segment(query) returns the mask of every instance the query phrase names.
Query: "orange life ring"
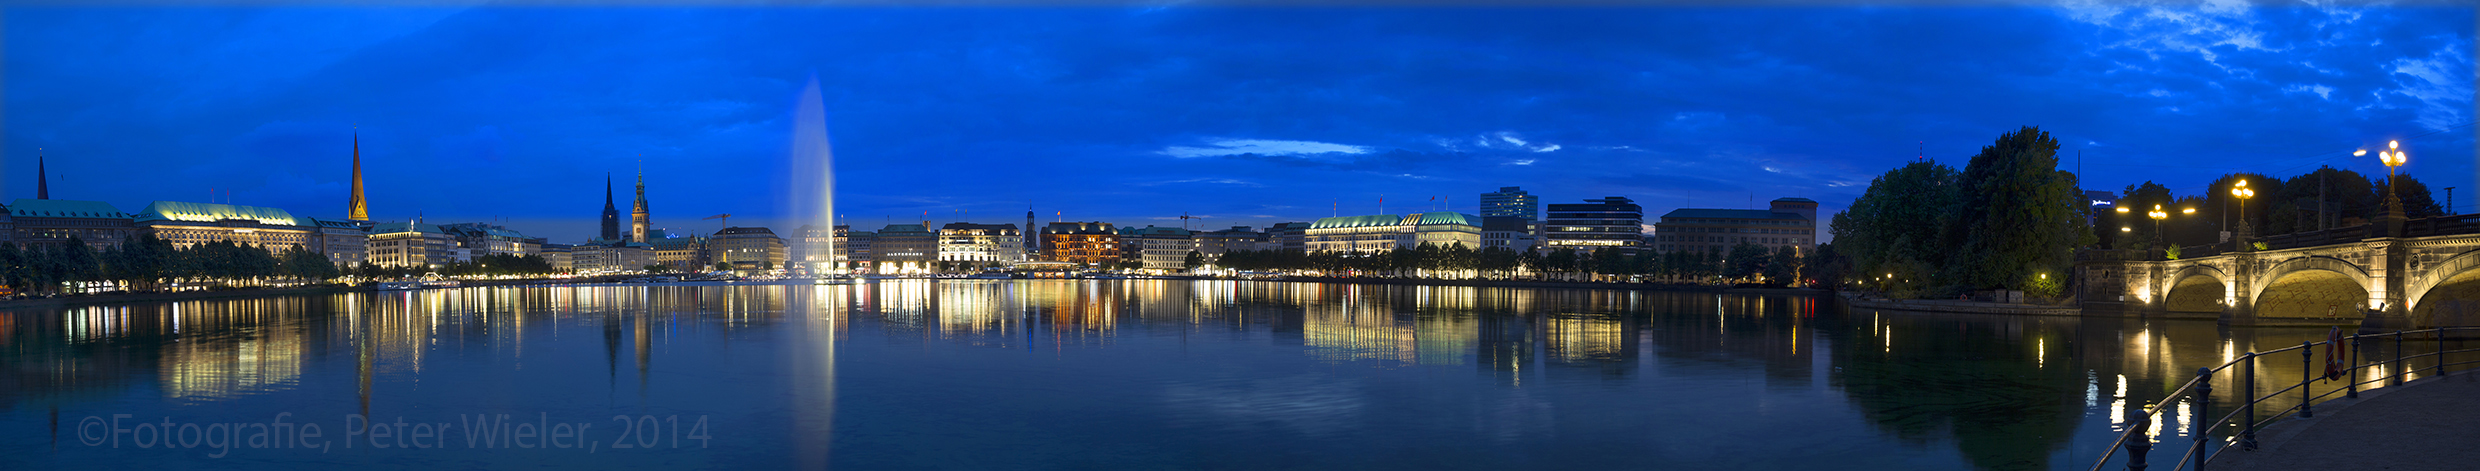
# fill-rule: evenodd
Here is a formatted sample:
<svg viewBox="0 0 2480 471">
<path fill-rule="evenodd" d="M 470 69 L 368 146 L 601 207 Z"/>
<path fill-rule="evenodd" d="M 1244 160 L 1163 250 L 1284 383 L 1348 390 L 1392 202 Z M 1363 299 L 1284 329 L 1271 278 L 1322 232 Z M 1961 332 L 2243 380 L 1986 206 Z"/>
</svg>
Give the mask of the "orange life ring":
<svg viewBox="0 0 2480 471">
<path fill-rule="evenodd" d="M 2347 366 L 2344 359 L 2345 351 L 2343 345 L 2343 337 L 2338 327 L 2334 327 L 2329 332 L 2327 353 L 2328 359 L 2326 363 L 2325 376 L 2328 381 L 2335 381 L 2345 379 Z"/>
</svg>

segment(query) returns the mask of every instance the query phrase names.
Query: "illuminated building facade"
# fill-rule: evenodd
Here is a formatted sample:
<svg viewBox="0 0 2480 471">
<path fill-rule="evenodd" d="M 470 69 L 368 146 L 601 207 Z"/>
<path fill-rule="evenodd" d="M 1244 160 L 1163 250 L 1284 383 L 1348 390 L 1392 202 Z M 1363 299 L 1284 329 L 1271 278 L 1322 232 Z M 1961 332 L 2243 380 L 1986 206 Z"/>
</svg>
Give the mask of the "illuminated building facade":
<svg viewBox="0 0 2480 471">
<path fill-rule="evenodd" d="M 1306 232 L 1306 249 L 1311 252 L 1327 251 L 1356 252 L 1413 248 L 1425 243 L 1443 246 L 1458 244 L 1475 249 L 1481 248 L 1482 232 L 1477 218 L 1466 214 L 1451 212 L 1429 212 L 1403 215 L 1377 215 L 1323 218 L 1312 223 Z"/>
<path fill-rule="evenodd" d="M 1661 251 L 1701 251 L 1710 254 L 1726 254 L 1732 246 L 1745 242 L 1771 249 L 1792 247 L 1804 253 L 1815 246 L 1817 202 L 1804 198 L 1783 198 L 1772 201 L 1769 210 L 1692 209 L 1684 208 L 1665 214 L 1657 225 L 1654 240 Z"/>
<path fill-rule="evenodd" d="M 655 264 L 670 267 L 676 270 L 687 271 L 703 271 L 713 268 L 713 258 L 708 254 L 710 238 L 690 236 L 688 237 L 666 237 L 654 239 L 647 244 L 655 251 Z"/>
<path fill-rule="evenodd" d="M 834 256 L 840 267 L 849 270 L 866 270 L 875 262 L 874 252 L 877 233 L 868 231 L 853 231 L 846 225 L 834 226 Z"/>
<path fill-rule="evenodd" d="M 1536 225 L 1533 221 L 1518 217 L 1496 217 L 1484 216 L 1482 227 L 1482 248 L 1498 247 L 1521 252 L 1530 251 L 1539 245 L 1534 232 Z"/>
<path fill-rule="evenodd" d="M 1540 236 L 1540 243 L 1544 250 L 1573 249 L 1583 253 L 1608 248 L 1632 251 L 1643 245 L 1643 214 L 1641 206 L 1624 197 L 1613 196 L 1599 199 L 1588 199 L 1582 204 L 1549 204 L 1547 219 Z"/>
<path fill-rule="evenodd" d="M 1211 259 L 1228 252 L 1236 251 L 1259 250 L 1267 240 L 1267 235 L 1245 226 L 1235 226 L 1225 230 L 1200 232 L 1196 234 L 1196 250 Z"/>
<path fill-rule="evenodd" d="M 572 256 L 572 246 L 565 244 L 546 243 L 541 246 L 540 256 L 558 272 L 570 272 L 574 270 L 574 262 Z"/>
<path fill-rule="evenodd" d="M 1092 267 L 1119 261 L 1121 257 L 1121 241 L 1119 233 L 1110 224 L 1102 222 L 1055 222 L 1045 226 L 1042 231 L 1041 252 L 1045 261 L 1074 263 Z"/>
<path fill-rule="evenodd" d="M 366 221 L 340 220 L 310 218 L 305 218 L 315 226 L 315 230 L 311 233 L 311 246 L 328 258 L 330 262 L 341 268 L 359 265 L 366 262 L 368 258 L 368 246 L 370 231 L 376 224 Z"/>
<path fill-rule="evenodd" d="M 539 242 L 529 243 L 531 239 L 518 232 L 501 226 L 484 223 L 459 223 L 439 225 L 439 229 L 448 233 L 455 240 L 457 248 L 463 248 L 468 252 L 467 259 L 495 255 L 510 255 L 521 256 L 531 254 L 539 250 Z"/>
<path fill-rule="evenodd" d="M 1286 251 L 1306 253 L 1307 249 L 1307 231 L 1312 224 L 1308 222 L 1286 222 L 1270 226 L 1267 231 L 1267 242 L 1275 249 Z"/>
<path fill-rule="evenodd" d="M 708 242 L 710 259 L 717 265 L 726 265 L 735 270 L 769 270 L 782 267 L 787 258 L 786 243 L 769 229 L 761 227 L 729 227 L 717 232 Z"/>
<path fill-rule="evenodd" d="M 1122 228 L 1120 232 L 1122 259 L 1141 263 L 1144 269 L 1151 270 L 1176 271 L 1182 269 L 1187 254 L 1196 250 L 1196 243 L 1192 232 L 1179 228 L 1149 226 L 1144 228 Z"/>
<path fill-rule="evenodd" d="M 1014 224 L 979 224 L 958 222 L 943 225 L 939 232 L 938 258 L 942 261 L 963 262 L 986 262 L 1011 263 L 1024 261 L 1023 235 Z"/>
<path fill-rule="evenodd" d="M 369 254 L 368 263 L 379 266 L 396 267 L 406 266 L 423 267 L 433 267 L 455 261 L 456 240 L 445 231 L 433 225 L 410 221 L 397 223 L 381 223 L 374 226 L 369 237 L 368 250 Z"/>
<path fill-rule="evenodd" d="M 13 242 L 23 247 L 44 246 L 58 248 L 74 236 L 96 251 L 118 246 L 124 239 L 136 233 L 132 215 L 119 210 L 106 203 L 94 201 L 35 199 L 18 199 L 7 206 L 11 220 Z"/>
<path fill-rule="evenodd" d="M 318 230 L 316 223 L 304 218 L 297 218 L 282 209 L 224 204 L 156 201 L 141 210 L 134 220 L 136 227 L 178 247 L 185 248 L 217 241 L 228 241 L 247 247 L 260 247 L 277 254 L 296 248 L 316 250 L 310 244 L 313 236 Z"/>
<path fill-rule="evenodd" d="M 571 246 L 571 262 L 576 273 L 606 273 L 641 270 L 648 266 L 656 264 L 656 254 L 650 245 L 644 243 L 599 241 Z"/>
<path fill-rule="evenodd" d="M 833 241 L 837 229 L 841 227 L 821 227 L 813 225 L 802 225 L 787 241 L 789 254 L 787 264 L 811 270 L 832 270 L 831 264 L 836 258 Z"/>
<path fill-rule="evenodd" d="M 873 248 L 876 268 L 873 273 L 919 273 L 934 270 L 938 259 L 938 235 L 928 229 L 928 220 L 920 224 L 893 224 L 886 226 L 877 233 Z"/>
</svg>

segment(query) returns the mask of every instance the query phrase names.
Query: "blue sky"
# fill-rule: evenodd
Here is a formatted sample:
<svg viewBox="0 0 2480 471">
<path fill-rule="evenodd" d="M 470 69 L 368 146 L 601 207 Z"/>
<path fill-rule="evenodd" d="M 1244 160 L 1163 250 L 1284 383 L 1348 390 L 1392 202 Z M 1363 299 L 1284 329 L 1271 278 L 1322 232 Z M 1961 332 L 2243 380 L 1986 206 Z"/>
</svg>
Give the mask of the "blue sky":
<svg viewBox="0 0 2480 471">
<path fill-rule="evenodd" d="M 1432 196 L 1474 213 L 1478 193 L 1519 185 L 1553 203 L 1627 195 L 1657 214 L 1680 206 L 1738 208 L 1784 196 L 1807 196 L 1839 211 L 1876 175 L 1921 155 L 1957 164 L 2001 133 L 2036 124 L 2061 139 L 2068 171 L 2080 150 L 2087 188 L 2115 190 L 2150 178 L 2189 194 L 2231 170 L 2293 176 L 2324 163 L 2382 175 L 2374 156 L 2349 158 L 2349 149 L 2411 136 L 2412 172 L 2434 187 L 2475 189 L 2455 202 L 2465 212 L 2476 206 L 2472 9 L 2210 4 L 2164 8 L 2085 3 L 2040 7 L 1641 8 L 1627 9 L 1077 7 L 1073 8 L 6 8 L 4 165 L 0 195 L 32 197 L 36 150 L 48 156 L 56 198 L 102 200 L 133 211 L 154 200 L 206 201 L 212 188 L 234 201 L 329 218 L 345 214 L 350 145 L 358 125 L 374 219 L 502 222 L 526 233 L 572 243 L 594 232 L 605 172 L 619 175 L 623 202 L 642 154 L 656 226 L 711 233 L 713 213 L 784 230 L 794 100 L 813 75 L 822 88 L 839 178 L 839 212 L 865 229 L 903 220 L 1021 222 L 1025 211 L 1128 225 L 1180 225 L 1183 212 L 1217 228 L 1370 213 L 1428 210 Z"/>
</svg>

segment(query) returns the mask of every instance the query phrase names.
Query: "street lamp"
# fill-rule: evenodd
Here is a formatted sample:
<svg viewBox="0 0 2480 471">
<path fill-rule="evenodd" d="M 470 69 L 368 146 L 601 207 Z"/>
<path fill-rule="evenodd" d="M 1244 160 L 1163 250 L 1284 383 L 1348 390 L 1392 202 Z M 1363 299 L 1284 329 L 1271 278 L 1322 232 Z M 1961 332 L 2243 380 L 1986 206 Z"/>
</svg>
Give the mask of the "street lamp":
<svg viewBox="0 0 2480 471">
<path fill-rule="evenodd" d="M 2250 234 L 2250 226 L 2245 214 L 2245 202 L 2253 196 L 2254 191 L 2247 187 L 2247 181 L 2243 179 L 2238 181 L 2231 190 L 2231 194 L 2239 200 L 2240 205 L 2238 230 L 2235 241 L 2237 246 L 2244 247 L 2248 245 L 2246 240 Z"/>
<path fill-rule="evenodd" d="M 2382 163 L 2389 169 L 2389 186 L 2386 201 L 2388 217 L 2399 219 L 2403 218 L 2403 210 L 2401 201 L 2396 193 L 2399 186 L 2397 168 L 2407 162 L 2407 154 L 2399 149 L 2399 141 L 2389 141 L 2388 150 L 2379 152 Z"/>
<path fill-rule="evenodd" d="M 2161 231 L 2161 221 L 2167 218 L 2170 215 L 2157 204 L 2151 211 L 2147 212 L 2147 216 L 2156 222 L 2156 242 L 2166 244 L 2166 237 Z"/>
</svg>

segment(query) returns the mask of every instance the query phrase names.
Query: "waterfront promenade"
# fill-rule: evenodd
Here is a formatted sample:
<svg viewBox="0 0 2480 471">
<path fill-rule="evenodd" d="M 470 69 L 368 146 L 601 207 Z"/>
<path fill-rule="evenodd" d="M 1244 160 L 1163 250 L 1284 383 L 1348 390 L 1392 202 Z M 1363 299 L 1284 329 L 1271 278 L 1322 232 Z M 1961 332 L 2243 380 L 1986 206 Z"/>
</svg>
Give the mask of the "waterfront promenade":
<svg viewBox="0 0 2480 471">
<path fill-rule="evenodd" d="M 2388 470 L 2462 470 L 2480 468 L 2480 374 L 2464 372 L 2366 392 L 2361 398 L 2336 400 L 2318 405 L 2316 418 L 2281 421 L 2260 432 L 2260 449 L 2253 451 L 2230 450 L 2208 464 L 2207 469 L 2254 470 L 2335 469 Z"/>
</svg>

